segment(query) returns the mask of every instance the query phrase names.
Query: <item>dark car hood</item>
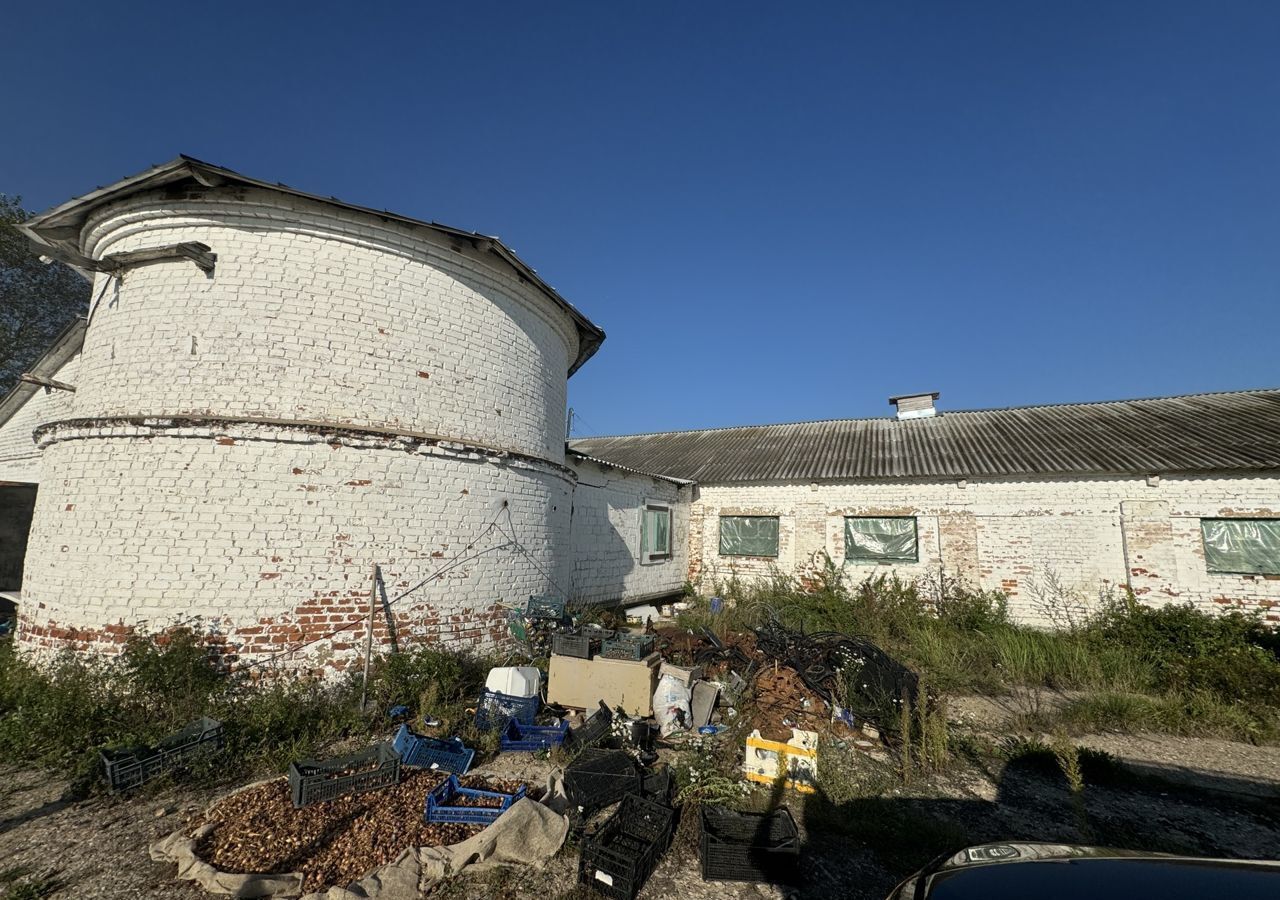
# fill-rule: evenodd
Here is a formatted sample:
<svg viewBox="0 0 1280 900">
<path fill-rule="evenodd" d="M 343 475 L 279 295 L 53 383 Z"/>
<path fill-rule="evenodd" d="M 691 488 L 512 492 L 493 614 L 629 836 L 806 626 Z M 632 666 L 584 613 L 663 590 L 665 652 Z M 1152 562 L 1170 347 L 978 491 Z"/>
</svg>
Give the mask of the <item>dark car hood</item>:
<svg viewBox="0 0 1280 900">
<path fill-rule="evenodd" d="M 1183 857 L 1074 845 L 1013 842 L 974 846 L 940 860 L 908 879 L 891 896 L 892 900 L 1138 900 L 1153 896 L 1164 900 L 1204 900 L 1219 897 L 1244 900 L 1280 898 L 1280 862 L 1244 861 Z"/>
</svg>

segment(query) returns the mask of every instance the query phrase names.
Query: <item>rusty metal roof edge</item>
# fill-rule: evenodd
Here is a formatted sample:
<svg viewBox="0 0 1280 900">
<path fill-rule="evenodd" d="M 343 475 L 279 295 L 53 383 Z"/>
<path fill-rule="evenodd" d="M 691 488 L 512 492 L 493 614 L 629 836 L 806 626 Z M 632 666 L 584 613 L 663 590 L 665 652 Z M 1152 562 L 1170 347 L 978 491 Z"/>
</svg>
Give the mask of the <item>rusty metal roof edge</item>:
<svg viewBox="0 0 1280 900">
<path fill-rule="evenodd" d="M 198 169 L 202 174 L 282 193 L 417 227 L 429 229 L 452 236 L 489 241 L 504 261 L 567 313 L 579 333 L 579 352 L 567 371 L 570 377 L 599 349 L 605 338 L 605 332 L 546 282 L 497 237 L 346 202 L 335 198 L 310 193 L 279 183 L 266 182 L 181 153 L 177 158 L 59 204 L 19 225 L 20 230 L 40 244 L 57 247 L 58 241 L 42 234 L 40 230 L 73 224 L 78 213 L 84 213 L 125 193 L 164 185 L 181 179 Z"/>
</svg>

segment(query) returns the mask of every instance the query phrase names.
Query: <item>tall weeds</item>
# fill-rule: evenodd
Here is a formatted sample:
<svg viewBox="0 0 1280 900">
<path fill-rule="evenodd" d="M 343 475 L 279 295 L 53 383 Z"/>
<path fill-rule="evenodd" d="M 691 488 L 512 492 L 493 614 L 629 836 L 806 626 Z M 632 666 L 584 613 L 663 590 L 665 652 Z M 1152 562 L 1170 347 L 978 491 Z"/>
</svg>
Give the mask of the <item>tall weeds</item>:
<svg viewBox="0 0 1280 900">
<path fill-rule="evenodd" d="M 994 692 L 1026 687 L 1093 692 L 1099 697 L 1146 696 L 1138 719 L 1154 728 L 1194 733 L 1198 719 L 1213 733 L 1256 741 L 1280 738 L 1280 635 L 1253 617 L 1236 612 L 1217 616 L 1186 606 L 1147 607 L 1128 597 L 1103 596 L 1090 604 L 1064 590 L 1055 578 L 1045 578 L 1037 602 L 1066 610 L 1058 630 L 1037 629 L 1010 621 L 1006 598 L 999 592 L 975 590 L 941 573 L 913 584 L 884 574 L 853 582 L 829 559 L 806 581 L 776 572 L 765 580 L 745 581 L 733 578 L 712 586 L 726 601 L 724 612 L 712 617 L 704 600 L 695 599 L 687 624 L 710 624 L 727 631 L 748 628 L 775 614 L 788 627 L 810 631 L 837 631 L 867 637 L 923 674 L 939 693 Z M 1072 712 L 1080 724 L 1093 719 L 1123 726 L 1103 705 L 1083 703 Z"/>
<path fill-rule="evenodd" d="M 370 695 L 375 701 L 368 714 L 358 709 L 359 680 L 321 681 L 301 675 L 253 679 L 225 672 L 216 653 L 191 629 L 181 627 L 163 635 L 131 638 L 119 658 L 107 659 L 65 653 L 50 664 L 38 667 L 17 655 L 10 641 L 0 644 L 0 761 L 51 766 L 74 777 L 96 771 L 98 749 L 146 744 L 172 732 L 198 716 L 208 715 L 225 723 L 226 749 L 217 757 L 219 769 L 237 774 L 279 772 L 293 759 L 318 753 L 327 745 L 348 738 L 365 739 L 388 724 L 384 711 L 395 703 L 420 708 L 424 696 L 434 708 L 420 710 L 460 721 L 465 698 L 474 697 L 486 666 L 476 659 L 427 647 L 380 659 L 371 677 Z"/>
</svg>

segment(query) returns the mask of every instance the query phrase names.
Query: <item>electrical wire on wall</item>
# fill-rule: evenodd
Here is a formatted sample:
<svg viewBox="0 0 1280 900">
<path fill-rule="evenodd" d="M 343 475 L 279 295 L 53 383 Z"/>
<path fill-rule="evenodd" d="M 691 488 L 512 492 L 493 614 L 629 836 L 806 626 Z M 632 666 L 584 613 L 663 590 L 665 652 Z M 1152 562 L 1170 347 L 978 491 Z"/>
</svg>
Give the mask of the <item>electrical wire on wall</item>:
<svg viewBox="0 0 1280 900">
<path fill-rule="evenodd" d="M 551 574 L 546 571 L 532 554 L 515 536 L 515 529 L 509 507 L 504 507 L 510 529 L 510 533 L 497 524 L 498 529 L 508 540 L 534 567 L 567 601 L 572 596 Z"/>
<path fill-rule="evenodd" d="M 512 548 L 516 545 L 510 541 L 473 553 L 469 553 L 477 544 L 496 529 L 500 530 L 498 519 L 508 504 L 504 501 L 503 506 L 476 537 L 437 569 L 384 604 L 387 609 L 428 584 L 441 579 L 456 568 L 490 553 Z M 367 623 L 371 613 L 365 613 L 358 618 L 345 623 L 327 634 L 308 640 L 295 647 L 276 651 L 265 657 L 247 664 L 244 668 L 249 670 L 281 661 L 317 643 L 328 640 L 344 632 Z"/>
</svg>

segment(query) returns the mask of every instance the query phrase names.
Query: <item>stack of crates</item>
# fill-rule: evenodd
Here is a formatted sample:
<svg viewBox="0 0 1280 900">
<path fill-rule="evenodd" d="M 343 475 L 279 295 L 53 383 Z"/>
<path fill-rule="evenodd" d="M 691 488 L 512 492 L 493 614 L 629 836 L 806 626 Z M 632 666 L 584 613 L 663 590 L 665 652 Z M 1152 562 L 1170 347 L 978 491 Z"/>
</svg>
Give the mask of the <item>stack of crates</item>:
<svg viewBox="0 0 1280 900">
<path fill-rule="evenodd" d="M 576 824 L 582 824 L 595 813 L 631 794 L 639 794 L 642 786 L 640 774 L 629 754 L 620 750 L 586 749 L 565 768 L 563 778 L 564 790 L 570 809 L 571 820 Z"/>
</svg>

